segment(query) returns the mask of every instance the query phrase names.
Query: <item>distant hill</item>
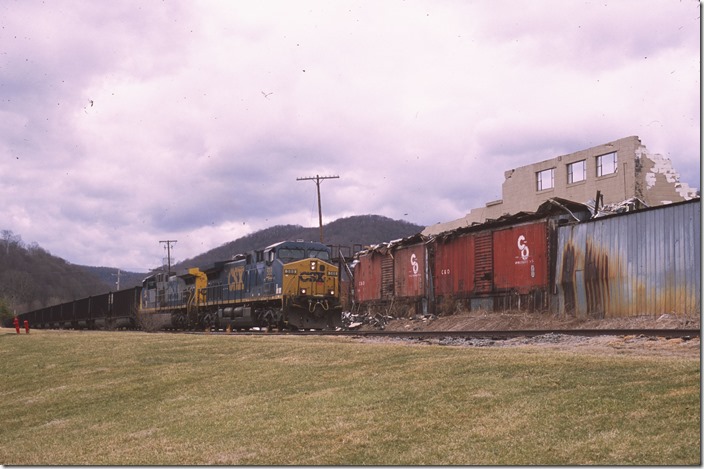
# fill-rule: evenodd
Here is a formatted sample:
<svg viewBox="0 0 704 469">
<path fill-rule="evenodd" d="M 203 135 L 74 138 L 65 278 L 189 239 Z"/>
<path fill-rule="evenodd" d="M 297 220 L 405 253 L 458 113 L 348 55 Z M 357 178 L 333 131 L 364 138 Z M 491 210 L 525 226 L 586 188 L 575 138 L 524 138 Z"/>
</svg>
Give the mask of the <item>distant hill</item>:
<svg viewBox="0 0 704 469">
<path fill-rule="evenodd" d="M 71 264 L 60 258 L 52 255 L 35 243 L 26 246 L 19 236 L 8 230 L 3 230 L 0 242 L 0 311 L 21 313 L 27 311 L 105 292 L 110 289 L 102 280 L 79 266 Z"/>
<path fill-rule="evenodd" d="M 0 235 L 0 313 L 8 314 L 14 311 L 19 313 L 73 300 L 117 290 L 117 267 L 95 267 L 75 265 L 51 254 L 36 244 L 25 245 L 19 236 L 8 230 L 1 230 Z M 348 247 L 350 251 L 354 246 L 361 247 L 410 236 L 420 232 L 426 227 L 377 215 L 363 215 L 339 219 L 324 226 L 324 244 Z M 219 261 L 231 259 L 233 255 L 265 247 L 280 241 L 301 239 L 315 241 L 320 239 L 318 227 L 307 228 L 297 225 L 278 225 L 248 235 L 171 266 L 177 272 L 189 267 L 205 267 Z M 140 285 L 147 274 L 120 271 L 120 290 Z"/>
<path fill-rule="evenodd" d="M 426 227 L 377 215 L 363 215 L 339 219 L 323 226 L 324 244 L 338 246 L 346 246 L 351 249 L 356 245 L 361 247 L 410 236 L 420 232 Z M 172 266 L 175 271 L 191 267 L 204 267 L 219 261 L 231 259 L 233 255 L 263 248 L 280 241 L 302 239 L 308 241 L 320 241 L 319 227 L 306 228 L 299 225 L 278 225 L 264 229 L 227 243 L 204 253 L 177 263 Z"/>
<path fill-rule="evenodd" d="M 149 275 L 145 273 L 140 273 L 130 272 L 111 267 L 102 267 L 78 266 L 87 272 L 95 276 L 112 291 L 119 290 L 141 285 L 144 278 Z M 119 289 L 118 286 L 118 272 L 119 274 Z"/>
</svg>

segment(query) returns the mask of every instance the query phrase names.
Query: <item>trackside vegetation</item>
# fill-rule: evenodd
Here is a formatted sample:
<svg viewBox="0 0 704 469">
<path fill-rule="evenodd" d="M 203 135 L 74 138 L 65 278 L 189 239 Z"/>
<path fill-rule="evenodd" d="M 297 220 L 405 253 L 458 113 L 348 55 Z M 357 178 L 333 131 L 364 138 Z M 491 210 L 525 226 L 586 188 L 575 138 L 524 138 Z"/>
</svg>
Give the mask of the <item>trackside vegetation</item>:
<svg viewBox="0 0 704 469">
<path fill-rule="evenodd" d="M 139 332 L 65 331 L 33 331 L 17 335 L 13 329 L 0 329 L 0 465 L 594 465 L 700 465 L 700 357 L 631 354 L 601 354 L 526 346 L 506 348 L 454 347 L 359 341 L 351 338 L 221 335 L 153 334 Z"/>
</svg>

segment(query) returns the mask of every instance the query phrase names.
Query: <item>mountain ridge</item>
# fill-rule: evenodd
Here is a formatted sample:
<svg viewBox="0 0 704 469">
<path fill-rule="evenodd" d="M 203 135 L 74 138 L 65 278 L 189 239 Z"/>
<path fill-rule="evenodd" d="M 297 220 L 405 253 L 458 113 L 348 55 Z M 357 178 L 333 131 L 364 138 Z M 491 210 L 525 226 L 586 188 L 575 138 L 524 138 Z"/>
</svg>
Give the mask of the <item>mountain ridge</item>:
<svg viewBox="0 0 704 469">
<path fill-rule="evenodd" d="M 413 235 L 421 231 L 426 227 L 401 220 L 394 220 L 390 218 L 378 215 L 358 215 L 338 219 L 323 226 L 323 244 L 337 246 L 366 246 Z M 308 241 L 320 241 L 319 227 L 303 227 L 299 225 L 276 225 L 244 236 L 195 256 L 176 263 L 172 265 L 172 270 L 181 269 L 188 267 L 204 267 L 215 262 L 229 259 L 235 255 L 266 247 L 280 241 L 302 239 Z"/>
</svg>

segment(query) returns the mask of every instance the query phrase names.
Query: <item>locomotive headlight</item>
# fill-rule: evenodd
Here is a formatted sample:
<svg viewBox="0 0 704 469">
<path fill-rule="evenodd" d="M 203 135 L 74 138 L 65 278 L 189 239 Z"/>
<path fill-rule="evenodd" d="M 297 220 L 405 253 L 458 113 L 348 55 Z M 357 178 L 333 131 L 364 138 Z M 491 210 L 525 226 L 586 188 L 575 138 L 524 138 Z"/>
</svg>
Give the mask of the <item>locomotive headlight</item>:
<svg viewBox="0 0 704 469">
<path fill-rule="evenodd" d="M 333 296 L 335 295 L 335 291 L 334 290 L 330 290 L 329 293 L 332 297 Z"/>
<path fill-rule="evenodd" d="M 302 295 L 306 295 L 307 291 L 306 288 L 301 288 L 300 290 L 300 294 Z"/>
<path fill-rule="evenodd" d="M 310 266 L 311 264 L 311 270 L 313 271 L 317 270 L 316 269 L 317 262 L 315 261 L 311 261 Z"/>
</svg>

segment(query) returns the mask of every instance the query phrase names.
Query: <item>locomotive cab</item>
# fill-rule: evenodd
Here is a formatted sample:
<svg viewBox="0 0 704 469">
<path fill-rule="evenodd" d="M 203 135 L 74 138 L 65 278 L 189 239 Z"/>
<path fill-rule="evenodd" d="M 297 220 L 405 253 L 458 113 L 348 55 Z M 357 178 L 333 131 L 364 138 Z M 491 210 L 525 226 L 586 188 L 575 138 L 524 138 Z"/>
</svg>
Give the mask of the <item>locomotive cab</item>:
<svg viewBox="0 0 704 469">
<path fill-rule="evenodd" d="M 330 248 L 321 243 L 296 241 L 286 241 L 268 247 L 262 251 L 256 253 L 256 258 L 261 259 L 256 265 L 257 278 L 263 278 L 262 294 L 274 294 L 281 305 L 281 315 L 278 319 L 289 327 L 318 329 L 339 327 L 341 323 L 341 307 L 339 299 L 339 269 L 331 261 Z"/>
</svg>

